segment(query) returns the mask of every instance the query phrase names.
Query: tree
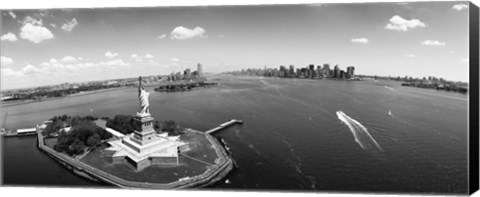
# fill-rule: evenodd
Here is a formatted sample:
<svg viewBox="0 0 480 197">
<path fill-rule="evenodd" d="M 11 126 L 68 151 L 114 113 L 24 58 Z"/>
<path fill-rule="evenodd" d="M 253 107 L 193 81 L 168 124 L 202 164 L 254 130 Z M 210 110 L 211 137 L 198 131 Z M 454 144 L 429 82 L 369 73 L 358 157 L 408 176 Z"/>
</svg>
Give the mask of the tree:
<svg viewBox="0 0 480 197">
<path fill-rule="evenodd" d="M 132 133 L 135 129 L 134 121 L 133 116 L 127 115 L 116 115 L 114 118 L 107 121 L 106 126 L 115 130 L 119 131 L 120 133 L 127 134 Z"/>
<path fill-rule="evenodd" d="M 174 136 L 181 134 L 181 132 L 176 122 L 172 120 L 167 120 L 169 121 L 164 121 L 164 124 L 162 126 L 162 131 L 167 132 L 168 132 L 169 135 Z"/>
<path fill-rule="evenodd" d="M 113 136 L 108 132 L 102 128 L 98 126 L 92 121 L 91 117 L 79 117 L 77 116 L 70 119 L 72 127 L 68 132 L 63 131 L 59 132 L 57 139 L 57 143 L 54 147 L 55 150 L 59 152 L 65 152 L 70 155 L 75 155 L 82 154 L 87 147 L 93 148 L 101 142 L 101 140 L 109 138 Z M 60 121 L 56 121 L 63 125 L 64 123 Z M 57 123 L 53 124 L 51 125 L 56 125 Z"/>
<path fill-rule="evenodd" d="M 87 139 L 86 145 L 90 147 L 93 147 L 100 143 L 101 139 L 100 135 L 96 133 L 92 135 Z"/>
</svg>

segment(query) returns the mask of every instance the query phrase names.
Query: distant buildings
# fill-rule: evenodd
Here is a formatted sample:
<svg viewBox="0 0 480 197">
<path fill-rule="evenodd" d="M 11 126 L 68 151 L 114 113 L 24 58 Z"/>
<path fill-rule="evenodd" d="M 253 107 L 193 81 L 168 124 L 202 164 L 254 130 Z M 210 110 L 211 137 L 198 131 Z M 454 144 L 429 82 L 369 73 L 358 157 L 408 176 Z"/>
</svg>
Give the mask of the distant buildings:
<svg viewBox="0 0 480 197">
<path fill-rule="evenodd" d="M 190 68 L 185 69 L 183 72 L 173 72 L 167 77 L 167 81 L 193 81 L 206 80 L 204 76 L 203 78 L 202 64 L 198 63 L 197 66 L 197 71 L 193 71 L 193 73 Z"/>
<path fill-rule="evenodd" d="M 240 71 L 232 72 L 230 73 L 235 74 L 241 74 L 261 76 L 268 77 L 291 78 L 317 79 L 321 79 L 325 78 L 332 79 L 342 79 L 346 80 L 355 79 L 354 70 L 356 69 L 352 66 L 347 67 L 347 71 L 341 70 L 337 64 L 332 71 L 329 64 L 318 65 L 315 68 L 315 64 L 309 64 L 308 66 L 301 68 L 297 68 L 293 65 L 289 65 L 288 68 L 282 64 L 277 68 L 267 68 L 266 66 L 262 69 L 244 69 Z"/>
</svg>

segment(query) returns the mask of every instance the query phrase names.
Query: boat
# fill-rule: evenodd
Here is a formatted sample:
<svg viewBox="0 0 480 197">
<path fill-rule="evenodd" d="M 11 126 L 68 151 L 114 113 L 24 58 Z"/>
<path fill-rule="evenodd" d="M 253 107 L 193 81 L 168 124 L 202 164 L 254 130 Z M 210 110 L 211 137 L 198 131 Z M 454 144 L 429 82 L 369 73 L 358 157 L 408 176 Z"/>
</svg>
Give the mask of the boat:
<svg viewBox="0 0 480 197">
<path fill-rule="evenodd" d="M 389 116 L 393 117 L 392 112 L 391 114 L 391 110 L 389 110 L 388 113 Z"/>
</svg>

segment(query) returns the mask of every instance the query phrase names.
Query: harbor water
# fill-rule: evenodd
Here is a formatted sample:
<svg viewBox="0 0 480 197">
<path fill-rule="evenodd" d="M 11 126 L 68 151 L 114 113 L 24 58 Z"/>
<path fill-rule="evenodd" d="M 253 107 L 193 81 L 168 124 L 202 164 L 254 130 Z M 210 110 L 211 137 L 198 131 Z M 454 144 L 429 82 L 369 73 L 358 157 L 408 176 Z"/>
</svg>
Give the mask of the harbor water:
<svg viewBox="0 0 480 197">
<path fill-rule="evenodd" d="M 213 79 L 220 85 L 212 87 L 195 89 L 191 91 L 170 93 L 153 91 L 154 86 L 146 89 L 150 92 L 150 113 L 158 121 L 173 120 L 183 127 L 204 131 L 211 129 L 231 119 L 243 120 L 243 124 L 234 125 L 212 134 L 225 141 L 237 165 L 226 181 L 217 184 L 208 189 L 240 189 L 314 191 L 349 191 L 443 193 L 466 193 L 467 189 L 468 96 L 462 94 L 400 86 L 397 82 L 368 80 L 364 81 L 340 81 L 217 76 Z M 8 111 L 7 128 L 29 128 L 55 115 L 91 115 L 112 117 L 117 114 L 134 114 L 139 110 L 136 88 L 124 88 L 33 103 L 3 107 L 1 112 Z M 15 186 L 112 187 L 105 184 L 96 183 L 75 175 L 38 150 L 34 136 L 4 138 L 2 143 L 3 159 L 3 184 Z"/>
</svg>

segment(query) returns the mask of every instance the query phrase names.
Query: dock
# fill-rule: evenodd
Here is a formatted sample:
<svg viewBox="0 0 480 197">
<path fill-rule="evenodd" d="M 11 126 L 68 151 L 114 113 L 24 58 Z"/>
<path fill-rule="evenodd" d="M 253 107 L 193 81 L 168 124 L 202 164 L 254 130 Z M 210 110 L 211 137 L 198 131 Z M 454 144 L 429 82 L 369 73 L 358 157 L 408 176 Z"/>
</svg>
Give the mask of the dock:
<svg viewBox="0 0 480 197">
<path fill-rule="evenodd" d="M 232 125 L 237 124 L 243 124 L 243 121 L 241 120 L 232 119 L 220 125 L 219 126 L 209 130 L 204 133 L 210 134 L 226 128 Z"/>
<path fill-rule="evenodd" d="M 1 135 L 6 136 L 4 137 L 17 136 L 22 136 L 35 135 L 37 131 L 37 129 L 35 128 L 23 128 L 25 129 L 10 130 L 2 129 Z"/>
</svg>

